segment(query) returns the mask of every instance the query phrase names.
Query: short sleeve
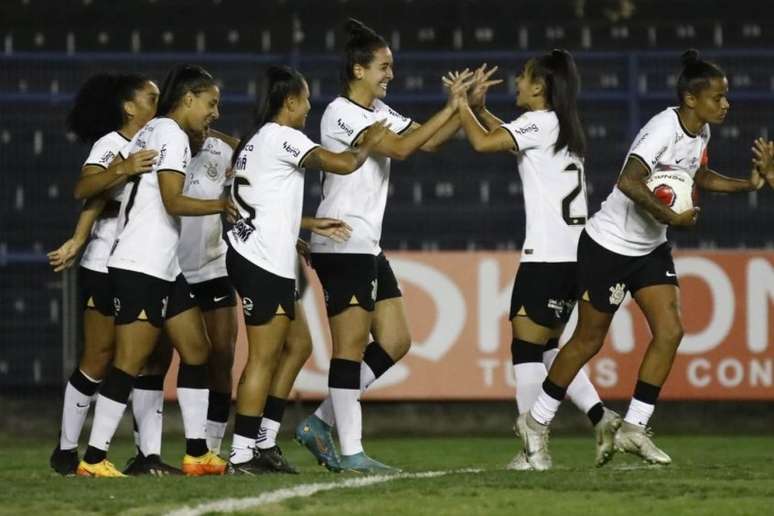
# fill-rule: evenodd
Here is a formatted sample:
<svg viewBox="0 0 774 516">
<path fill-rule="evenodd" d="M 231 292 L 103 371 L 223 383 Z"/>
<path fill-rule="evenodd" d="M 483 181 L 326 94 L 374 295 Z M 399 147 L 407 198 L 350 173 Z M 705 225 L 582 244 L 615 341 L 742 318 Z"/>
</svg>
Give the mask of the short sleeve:
<svg viewBox="0 0 774 516">
<path fill-rule="evenodd" d="M 91 166 L 97 166 L 103 168 L 108 168 L 119 152 L 119 150 L 115 144 L 110 142 L 107 138 L 103 138 L 94 143 L 82 167 Z"/>
<path fill-rule="evenodd" d="M 513 121 L 502 125 L 501 127 L 506 130 L 514 141 L 517 151 L 522 152 L 535 148 L 540 147 L 548 136 L 548 129 L 540 126 L 537 121 L 530 116 L 530 113 L 526 113 Z"/>
<path fill-rule="evenodd" d="M 279 154 L 280 160 L 291 165 L 299 168 L 303 168 L 303 162 L 310 153 L 320 145 L 307 138 L 305 134 L 300 131 L 287 127 L 281 132 Z"/>
<path fill-rule="evenodd" d="M 234 150 L 231 146 L 221 141 L 221 152 L 219 166 L 225 171 L 224 188 L 233 185 L 233 174 L 231 174 L 232 162 Z"/>
<path fill-rule="evenodd" d="M 338 99 L 330 104 L 324 116 L 322 130 L 326 136 L 343 144 L 349 147 L 354 147 L 354 144 L 362 134 L 369 127 L 375 122 L 374 113 L 362 107 L 356 105 L 345 99 Z"/>
<path fill-rule="evenodd" d="M 186 174 L 186 169 L 190 161 L 190 149 L 188 139 L 184 132 L 180 130 L 176 127 L 172 128 L 168 126 L 157 128 L 158 134 L 156 138 L 155 146 L 149 145 L 150 148 L 157 148 L 158 152 L 156 167 L 156 171 L 174 171 L 182 174 Z"/>
<path fill-rule="evenodd" d="M 669 147 L 673 140 L 674 132 L 673 128 L 664 123 L 663 119 L 653 119 L 641 129 L 630 149 L 626 161 L 630 158 L 634 158 L 639 161 L 651 172 Z"/>
<path fill-rule="evenodd" d="M 378 110 L 376 113 L 376 119 L 381 120 L 386 118 L 386 124 L 390 130 L 398 134 L 402 134 L 410 128 L 413 122 L 412 119 L 404 116 L 380 101 L 377 101 Z"/>
</svg>

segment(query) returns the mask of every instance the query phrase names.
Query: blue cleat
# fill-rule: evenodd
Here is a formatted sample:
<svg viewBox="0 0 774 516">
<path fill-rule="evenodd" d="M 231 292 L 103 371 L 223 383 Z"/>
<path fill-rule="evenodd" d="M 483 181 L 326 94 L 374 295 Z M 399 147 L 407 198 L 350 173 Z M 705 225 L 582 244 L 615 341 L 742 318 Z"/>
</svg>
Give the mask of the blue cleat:
<svg viewBox="0 0 774 516">
<path fill-rule="evenodd" d="M 309 450 L 319 463 L 332 472 L 341 472 L 341 468 L 340 461 L 331 432 L 333 428 L 313 414 L 305 419 L 296 427 L 295 436 L 295 440 Z"/>
<path fill-rule="evenodd" d="M 347 456 L 345 455 L 341 457 L 340 465 L 342 470 L 364 474 L 396 474 L 401 472 L 401 470 L 381 463 L 367 456 L 363 451 L 356 454 Z"/>
</svg>

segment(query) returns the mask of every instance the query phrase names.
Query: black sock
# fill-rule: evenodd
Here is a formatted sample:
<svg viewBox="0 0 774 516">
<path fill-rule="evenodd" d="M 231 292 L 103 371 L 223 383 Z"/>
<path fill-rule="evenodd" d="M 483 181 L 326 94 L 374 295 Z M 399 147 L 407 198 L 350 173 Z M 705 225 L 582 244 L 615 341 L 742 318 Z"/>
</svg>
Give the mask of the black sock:
<svg viewBox="0 0 774 516">
<path fill-rule="evenodd" d="M 231 402 L 231 393 L 218 392 L 210 389 L 209 394 L 209 401 L 207 419 L 215 422 L 226 423 L 228 420 Z"/>
<path fill-rule="evenodd" d="M 395 364 L 395 362 L 378 342 L 374 341 L 367 346 L 364 353 L 363 362 L 365 362 L 377 378 L 381 377 L 387 370 Z"/>
<path fill-rule="evenodd" d="M 268 419 L 281 423 L 283 418 L 287 400 L 269 395 L 266 401 L 262 417 Z"/>
<path fill-rule="evenodd" d="M 85 453 L 84 457 L 84 461 L 89 464 L 96 464 L 100 462 L 106 458 L 106 450 L 101 450 L 89 445 Z"/>
<path fill-rule="evenodd" d="M 518 339 L 512 339 L 511 347 L 512 361 L 513 365 L 525 363 L 542 363 L 543 361 L 542 357 L 545 350 L 545 346 Z"/>
<path fill-rule="evenodd" d="M 563 401 L 566 395 L 567 388 L 559 386 L 555 384 L 548 378 L 546 378 L 542 386 L 543 391 L 547 394 L 553 398 L 558 401 Z"/>
<path fill-rule="evenodd" d="M 661 387 L 650 384 L 642 381 L 637 381 L 633 397 L 640 401 L 651 405 L 655 405 L 659 396 Z"/>
<path fill-rule="evenodd" d="M 596 426 L 602 418 L 604 414 L 604 406 L 602 402 L 598 402 L 598 403 L 591 407 L 586 414 L 589 418 L 593 426 Z"/>
</svg>

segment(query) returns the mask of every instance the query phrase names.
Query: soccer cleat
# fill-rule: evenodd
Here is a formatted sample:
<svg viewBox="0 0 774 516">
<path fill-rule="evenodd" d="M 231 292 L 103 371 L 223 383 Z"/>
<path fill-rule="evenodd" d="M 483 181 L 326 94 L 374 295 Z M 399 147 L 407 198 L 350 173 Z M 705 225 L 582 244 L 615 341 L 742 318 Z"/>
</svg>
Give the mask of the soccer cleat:
<svg viewBox="0 0 774 516">
<path fill-rule="evenodd" d="M 61 475 L 68 476 L 75 475 L 79 464 L 77 448 L 69 450 L 61 450 L 58 444 L 52 452 L 50 458 L 49 463 L 52 469 L 57 473 Z"/>
<path fill-rule="evenodd" d="M 391 474 L 400 473 L 401 469 L 393 468 L 368 457 L 363 451 L 356 454 L 347 456 L 343 455 L 340 462 L 342 470 L 347 471 L 364 474 Z"/>
<path fill-rule="evenodd" d="M 284 456 L 279 446 L 275 445 L 274 447 L 266 449 L 256 449 L 255 456 L 257 463 L 263 466 L 266 473 L 277 473 L 298 474 L 296 468 L 289 464 L 287 460 Z"/>
<path fill-rule="evenodd" d="M 651 464 L 668 465 L 671 463 L 671 458 L 654 444 L 650 438 L 652 434 L 649 429 L 632 424 L 624 421 L 615 435 L 615 447 L 617 451 L 630 453 L 639 456 L 646 462 Z"/>
<path fill-rule="evenodd" d="M 187 454 L 183 457 L 182 464 L 182 473 L 187 476 L 223 475 L 227 466 L 227 462 L 211 451 L 210 451 L 199 457 L 194 457 Z"/>
<path fill-rule="evenodd" d="M 552 461 L 548 450 L 549 434 L 549 430 L 546 425 L 542 425 L 535 420 L 528 411 L 518 416 L 517 423 L 517 427 L 518 433 L 521 437 L 527 459 L 532 468 L 539 471 L 547 470 L 552 467 Z"/>
<path fill-rule="evenodd" d="M 615 452 L 615 437 L 617 430 L 621 427 L 622 419 L 620 415 L 611 410 L 604 408 L 603 418 L 594 427 L 596 438 L 596 466 L 601 467 L 611 460 Z"/>
<path fill-rule="evenodd" d="M 505 467 L 506 470 L 515 471 L 530 471 L 534 469 L 527 459 L 526 453 L 522 449 Z"/>
<path fill-rule="evenodd" d="M 138 452 L 137 456 L 130 458 L 123 472 L 125 475 L 134 476 L 150 475 L 153 476 L 175 476 L 182 475 L 182 470 L 162 462 L 159 455 L 153 455 L 145 456 Z"/>
<path fill-rule="evenodd" d="M 110 462 L 106 459 L 103 460 L 95 464 L 90 464 L 82 460 L 79 464 L 76 472 L 77 476 L 105 478 L 121 478 L 127 476 L 122 473 Z"/>
<path fill-rule="evenodd" d="M 329 471 L 336 472 L 341 471 L 340 459 L 337 452 L 331 432 L 332 428 L 319 418 L 313 414 L 305 419 L 296 427 L 295 434 L 295 440 L 300 444 L 306 447 L 317 460 L 319 464 L 325 466 Z"/>
</svg>

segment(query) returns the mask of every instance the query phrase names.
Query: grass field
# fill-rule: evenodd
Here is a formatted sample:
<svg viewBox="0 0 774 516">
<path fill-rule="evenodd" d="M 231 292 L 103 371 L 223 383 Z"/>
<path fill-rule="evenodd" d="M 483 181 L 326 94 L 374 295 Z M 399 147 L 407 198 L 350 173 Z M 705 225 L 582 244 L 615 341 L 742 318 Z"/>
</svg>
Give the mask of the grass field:
<svg viewBox="0 0 774 516">
<path fill-rule="evenodd" d="M 509 472 L 502 469 L 515 450 L 515 440 L 500 438 L 438 438 L 368 439 L 369 454 L 408 472 L 449 471 L 445 476 L 426 478 L 398 478 L 361 487 L 339 488 L 243 510 L 236 514 L 348 515 L 353 514 L 450 514 L 469 515 L 518 514 L 522 515 L 579 514 L 633 515 L 656 514 L 758 515 L 771 513 L 774 506 L 774 437 L 660 437 L 656 441 L 673 456 L 674 465 L 664 468 L 645 466 L 628 456 L 617 456 L 605 469 L 592 468 L 593 443 L 590 437 L 558 437 L 551 441 L 555 469 L 548 472 Z M 160 514 L 225 498 L 256 497 L 268 492 L 301 484 L 341 482 L 360 477 L 352 474 L 332 474 L 315 465 L 310 455 L 292 442 L 283 442 L 287 456 L 302 472 L 297 476 L 281 476 L 206 478 L 134 478 L 113 480 L 62 478 L 52 473 L 46 466 L 51 443 L 35 439 L 19 439 L 0 435 L 0 514 L 79 514 Z M 111 459 L 122 466 L 132 451 L 123 438 L 111 448 Z M 179 457 L 182 439 L 168 438 L 164 453 L 170 462 Z M 453 472 L 473 468 L 481 472 Z"/>
</svg>

